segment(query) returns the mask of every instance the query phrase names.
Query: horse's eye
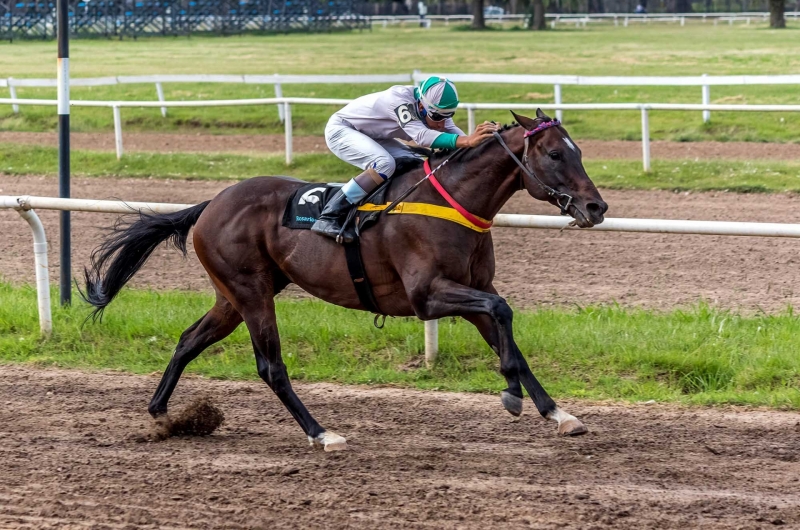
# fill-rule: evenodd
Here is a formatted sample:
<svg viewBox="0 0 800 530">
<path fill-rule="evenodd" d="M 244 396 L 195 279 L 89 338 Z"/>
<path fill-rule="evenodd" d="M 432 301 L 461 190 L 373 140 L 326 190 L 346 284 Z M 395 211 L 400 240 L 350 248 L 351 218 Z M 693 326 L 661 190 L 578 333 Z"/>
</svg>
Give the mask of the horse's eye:
<svg viewBox="0 0 800 530">
<path fill-rule="evenodd" d="M 549 156 L 552 160 L 557 161 L 561 160 L 562 158 L 560 153 L 556 151 L 552 151 L 548 153 Z"/>
</svg>

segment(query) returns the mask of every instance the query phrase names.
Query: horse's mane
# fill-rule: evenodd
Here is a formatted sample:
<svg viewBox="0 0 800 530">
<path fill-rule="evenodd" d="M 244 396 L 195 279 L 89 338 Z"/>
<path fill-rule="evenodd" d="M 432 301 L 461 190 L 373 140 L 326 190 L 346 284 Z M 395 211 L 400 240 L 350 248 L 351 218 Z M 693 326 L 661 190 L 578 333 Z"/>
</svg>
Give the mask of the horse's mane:
<svg viewBox="0 0 800 530">
<path fill-rule="evenodd" d="M 494 143 L 492 139 L 488 139 L 476 147 L 472 148 L 461 148 L 453 150 L 442 150 L 434 152 L 431 158 L 432 165 L 449 157 L 451 162 L 457 161 L 464 163 L 469 162 L 483 155 L 485 150 Z M 501 133 L 520 125 L 516 123 L 510 123 L 502 126 L 498 132 Z"/>
<path fill-rule="evenodd" d="M 484 152 L 493 142 L 488 140 L 482 143 L 478 146 L 473 148 L 462 148 L 446 150 L 432 150 L 427 148 L 413 147 L 413 151 L 428 158 L 432 167 L 434 167 L 445 159 L 449 157 L 452 162 L 458 161 L 464 163 L 469 162 L 482 156 Z M 418 158 L 407 157 L 396 160 L 397 164 L 395 172 L 395 175 L 400 175 L 421 167 L 423 162 Z M 512 123 L 501 126 L 500 133 L 519 126 L 517 123 Z"/>
</svg>

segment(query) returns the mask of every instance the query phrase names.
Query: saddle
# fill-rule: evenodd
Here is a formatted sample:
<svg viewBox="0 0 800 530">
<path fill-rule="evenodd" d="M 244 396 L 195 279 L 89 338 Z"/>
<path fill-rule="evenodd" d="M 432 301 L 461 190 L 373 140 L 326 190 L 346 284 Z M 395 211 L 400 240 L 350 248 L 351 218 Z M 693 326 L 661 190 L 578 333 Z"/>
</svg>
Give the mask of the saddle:
<svg viewBox="0 0 800 530">
<path fill-rule="evenodd" d="M 331 183 L 327 184 L 307 184 L 299 188 L 290 196 L 283 214 L 282 225 L 291 229 L 310 229 L 317 220 L 325 206 L 341 187 L 340 183 Z M 354 222 L 356 210 L 369 211 L 376 214 L 373 216 L 362 216 L 361 225 L 369 217 L 371 222 L 376 220 L 381 211 L 377 206 L 384 204 L 390 181 L 386 181 L 377 188 L 359 208 L 355 206 L 348 212 L 345 230 L 355 230 Z"/>
<path fill-rule="evenodd" d="M 352 237 L 352 242 L 344 244 L 346 261 L 350 275 L 362 306 L 376 315 L 375 323 L 377 327 L 378 317 L 386 315 L 379 308 L 366 273 L 360 249 L 360 236 L 363 231 L 377 222 L 385 207 L 385 198 L 392 180 L 387 180 L 376 189 L 361 206 L 353 206 L 347 215 L 342 230 Z M 327 203 L 343 184 L 307 184 L 297 189 L 288 200 L 281 224 L 289 229 L 310 229 L 316 221 Z"/>
</svg>

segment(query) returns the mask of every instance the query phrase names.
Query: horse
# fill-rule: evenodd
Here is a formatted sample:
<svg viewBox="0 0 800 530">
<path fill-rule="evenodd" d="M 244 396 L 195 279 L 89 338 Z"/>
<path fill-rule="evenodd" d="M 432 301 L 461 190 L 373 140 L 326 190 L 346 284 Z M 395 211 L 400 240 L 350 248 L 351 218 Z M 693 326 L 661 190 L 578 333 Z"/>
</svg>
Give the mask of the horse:
<svg viewBox="0 0 800 530">
<path fill-rule="evenodd" d="M 187 236 L 192 226 L 194 249 L 216 292 L 214 307 L 183 332 L 147 410 L 155 418 L 167 414 L 169 400 L 185 367 L 209 346 L 225 338 L 244 322 L 251 336 L 259 376 L 280 399 L 307 436 L 308 442 L 327 451 L 346 449 L 346 439 L 318 424 L 293 390 L 282 355 L 273 298 L 292 282 L 319 299 L 350 309 L 365 310 L 349 274 L 342 245 L 308 230 L 291 230 L 281 225 L 288 199 L 305 182 L 288 177 L 254 177 L 228 187 L 211 200 L 172 214 L 140 214 L 134 221 L 118 224 L 92 255 L 90 267 L 84 269 L 86 287 L 84 297 L 94 307 L 93 316 L 97 318 L 163 241 L 186 254 Z M 582 422 L 557 406 L 533 374 L 515 342 L 512 329 L 513 311 L 493 286 L 495 263 L 491 232 L 474 230 L 450 221 L 419 215 L 381 215 L 380 221 L 361 235 L 361 252 L 376 304 L 384 315 L 428 320 L 459 316 L 473 324 L 500 360 L 500 372 L 509 386 L 500 395 L 505 410 L 518 417 L 523 410 L 523 386 L 544 418 L 557 422 L 559 435 L 578 435 L 589 432 Z M 415 201 L 448 207 L 445 194 L 468 215 L 490 221 L 516 192 L 525 189 L 533 198 L 551 203 L 574 218 L 572 224 L 587 228 L 602 222 L 608 207 L 583 167 L 581 151 L 560 123 L 537 110 L 536 119 L 512 113 L 517 123 L 504 127 L 478 146 L 444 153 L 432 153 L 425 167 L 436 166 L 441 194 L 433 186 L 419 185 L 412 192 Z M 386 200 L 393 201 L 429 175 L 420 159 L 393 176 Z"/>
</svg>

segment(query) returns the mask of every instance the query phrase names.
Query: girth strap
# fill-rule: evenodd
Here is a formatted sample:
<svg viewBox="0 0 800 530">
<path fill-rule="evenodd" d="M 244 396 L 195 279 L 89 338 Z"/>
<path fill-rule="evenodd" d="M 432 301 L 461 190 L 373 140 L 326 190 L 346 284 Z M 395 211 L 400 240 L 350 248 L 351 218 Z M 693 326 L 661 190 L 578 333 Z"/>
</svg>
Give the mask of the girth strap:
<svg viewBox="0 0 800 530">
<path fill-rule="evenodd" d="M 364 308 L 373 313 L 385 315 L 379 308 L 373 293 L 372 288 L 366 273 L 360 249 L 360 238 L 356 235 L 351 243 L 344 243 L 346 261 L 349 273 L 361 304 Z"/>
</svg>

